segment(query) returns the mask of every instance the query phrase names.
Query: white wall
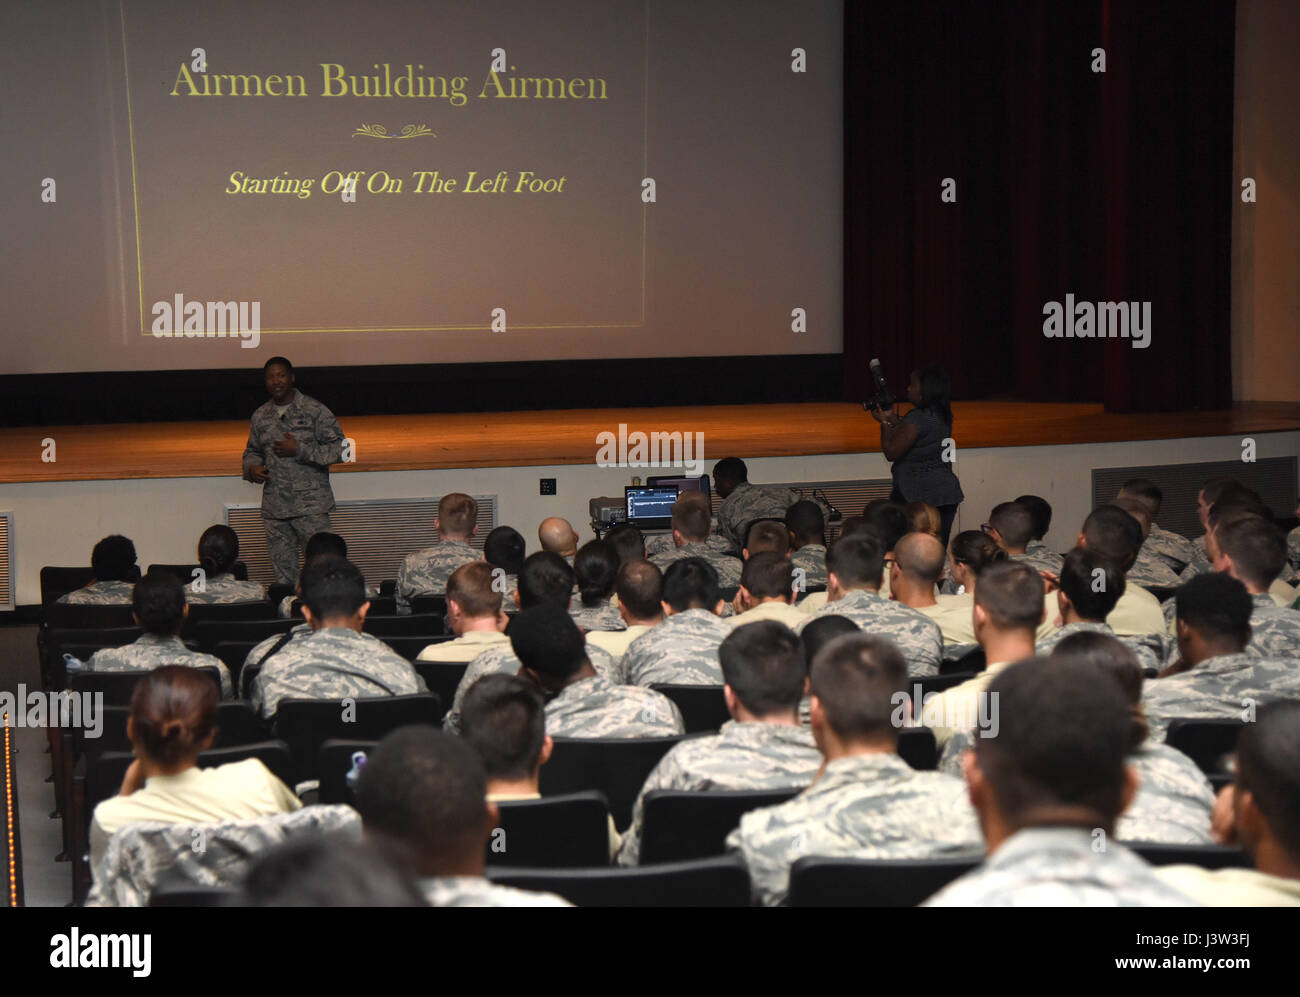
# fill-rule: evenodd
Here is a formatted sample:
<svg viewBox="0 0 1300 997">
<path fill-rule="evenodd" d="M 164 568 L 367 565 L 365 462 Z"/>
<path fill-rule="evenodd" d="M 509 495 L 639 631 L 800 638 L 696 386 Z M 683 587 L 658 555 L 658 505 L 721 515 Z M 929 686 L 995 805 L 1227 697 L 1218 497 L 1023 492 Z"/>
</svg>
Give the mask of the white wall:
<svg viewBox="0 0 1300 997">
<path fill-rule="evenodd" d="M 0 488 L 0 511 L 13 510 L 18 605 L 39 603 L 39 571 L 42 565 L 86 565 L 92 544 L 109 533 L 122 533 L 134 539 L 141 564 L 190 561 L 201 530 L 221 520 L 224 502 L 257 502 L 258 488 L 233 477 L 12 484 Z M 1240 436 L 1062 446 L 969 449 L 958 452 L 957 469 L 967 499 L 959 511 L 958 529 L 977 528 L 994 504 L 1024 493 L 1041 494 L 1055 507 L 1049 545 L 1062 550 L 1070 546 L 1090 506 L 1091 468 L 1166 463 L 1188 463 L 1241 458 Z M 436 496 L 453 490 L 499 496 L 498 522 L 519 528 L 534 550 L 536 525 L 547 515 L 568 517 L 584 538 L 589 538 L 587 499 L 601 495 L 621 495 L 632 474 L 647 475 L 647 470 L 602 469 L 589 464 L 545 467 L 339 473 L 332 476 L 337 499 Z M 879 453 L 747 459 L 751 481 L 848 480 L 889 477 L 888 464 Z M 1259 458 L 1291 456 L 1300 451 L 1300 432 L 1256 434 Z M 556 477 L 559 493 L 545 497 L 538 495 L 538 478 Z"/>
</svg>

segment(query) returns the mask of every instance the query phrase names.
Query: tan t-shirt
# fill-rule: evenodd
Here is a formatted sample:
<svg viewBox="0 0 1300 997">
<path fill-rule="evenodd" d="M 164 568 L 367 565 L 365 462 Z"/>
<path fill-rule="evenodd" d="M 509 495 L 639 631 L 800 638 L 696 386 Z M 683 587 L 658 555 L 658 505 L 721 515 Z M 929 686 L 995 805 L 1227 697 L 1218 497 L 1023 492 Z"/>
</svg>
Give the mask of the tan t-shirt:
<svg viewBox="0 0 1300 997">
<path fill-rule="evenodd" d="M 1117 636 L 1132 636 L 1163 633 L 1167 628 L 1160 602 L 1149 591 L 1131 582 L 1126 582 L 1125 591 L 1105 621 Z"/>
<path fill-rule="evenodd" d="M 468 663 L 489 648 L 501 645 L 509 645 L 509 637 L 503 632 L 493 630 L 489 631 L 470 631 L 452 640 L 429 645 L 424 648 L 417 657 L 417 661 L 444 663 Z"/>
<path fill-rule="evenodd" d="M 1156 875 L 1168 885 L 1206 906 L 1249 907 L 1300 906 L 1300 879 L 1291 879 L 1266 874 L 1253 869 L 1227 868 L 1213 871 L 1190 865 L 1172 865 L 1154 870 Z"/>
<path fill-rule="evenodd" d="M 782 602 L 775 601 L 761 603 L 740 614 L 727 619 L 726 623 L 733 628 L 752 623 L 764 621 L 775 621 L 783 624 L 792 629 L 798 624 L 807 622 L 808 616 L 800 607 Z"/>
</svg>

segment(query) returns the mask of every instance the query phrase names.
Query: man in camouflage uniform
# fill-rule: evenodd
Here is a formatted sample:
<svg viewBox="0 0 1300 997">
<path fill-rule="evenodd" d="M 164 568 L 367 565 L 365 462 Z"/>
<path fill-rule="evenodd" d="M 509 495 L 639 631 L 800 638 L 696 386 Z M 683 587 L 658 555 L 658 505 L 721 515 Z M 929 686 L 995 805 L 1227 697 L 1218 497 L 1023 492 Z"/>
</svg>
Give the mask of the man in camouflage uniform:
<svg viewBox="0 0 1300 997">
<path fill-rule="evenodd" d="M 1183 536 L 1161 528 L 1155 521 L 1163 502 L 1163 491 L 1149 479 L 1135 478 L 1124 481 L 1118 493 L 1116 501 L 1126 499 L 1141 502 L 1146 508 L 1149 527 L 1138 556 L 1137 564 L 1139 568 L 1158 563 L 1166 568 L 1176 576 L 1186 568 L 1193 558 L 1193 543 Z M 1138 578 L 1139 584 L 1147 584 Z"/>
<path fill-rule="evenodd" d="M 455 639 L 431 644 L 421 651 L 417 660 L 450 663 L 470 662 L 490 648 L 509 648 L 509 641 L 504 632 L 508 620 L 502 608 L 502 595 L 493 585 L 493 568 L 485 561 L 475 561 L 460 565 L 447 581 L 447 621 Z"/>
<path fill-rule="evenodd" d="M 557 554 L 543 551 L 535 553 L 526 559 L 520 572 L 515 597 L 516 604 L 522 610 L 546 604 L 552 604 L 567 611 L 571 601 L 574 579 L 573 569 Z M 498 642 L 472 659 L 459 683 L 450 708 L 443 722 L 443 729 L 449 733 L 459 733 L 461 703 L 469 688 L 484 675 L 499 673 L 517 674 L 521 663 L 508 642 Z M 620 682 L 620 671 L 612 655 L 588 640 L 586 644 L 586 654 L 597 673 L 614 683 Z"/>
<path fill-rule="evenodd" d="M 675 502 L 672 511 L 672 531 L 675 547 L 669 552 L 652 556 L 650 560 L 664 572 L 674 563 L 689 558 L 698 558 L 710 564 L 718 575 L 720 587 L 733 588 L 739 584 L 742 565 L 741 559 L 717 552 L 705 543 L 708 532 L 708 516 L 703 506 L 695 499 L 684 497 Z"/>
<path fill-rule="evenodd" d="M 766 906 L 781 904 L 787 895 L 791 865 L 802 856 L 892 859 L 974 855 L 979 849 L 979 831 L 962 783 L 948 775 L 914 770 L 896 754 L 897 731 L 905 719 L 907 664 L 888 639 L 852 633 L 832 641 L 817 654 L 811 670 L 811 732 L 826 762 L 810 788 L 786 803 L 746 814 L 727 840 L 727 848 L 740 851 L 749 869 L 755 898 Z"/>
<path fill-rule="evenodd" d="M 1032 516 L 1029 509 L 1017 502 L 1003 502 L 994 507 L 984 530 L 1007 552 L 1009 559 L 1026 563 L 1038 571 L 1045 571 L 1054 575 L 1059 572 L 1062 560 L 1061 556 L 1041 545 L 1037 546 L 1032 554 L 1028 550 L 1034 527 Z"/>
<path fill-rule="evenodd" d="M 336 503 L 329 481 L 329 466 L 342 460 L 343 434 L 335 417 L 324 405 L 296 390 L 292 364 L 284 357 L 273 357 L 264 364 L 264 379 L 270 399 L 254 412 L 243 458 L 243 476 L 247 481 L 263 485 L 262 512 L 270 556 L 279 584 L 293 584 L 298 574 L 298 550 L 316 533 L 329 530 L 329 515 Z"/>
<path fill-rule="evenodd" d="M 681 714 L 673 702 L 656 691 L 631 686 L 617 685 L 598 675 L 587 657 L 582 634 L 565 611 L 551 602 L 520 612 L 512 622 L 509 635 L 514 652 L 521 663 L 519 674 L 533 682 L 548 699 L 546 707 L 546 732 L 550 737 L 603 738 L 629 738 L 671 736 L 685 733 Z"/>
<path fill-rule="evenodd" d="M 252 685 L 251 704 L 266 719 L 274 716 L 281 700 L 292 698 L 335 700 L 407 695 L 426 691 L 426 686 L 411 664 L 376 638 L 361 632 L 368 605 L 362 573 L 347 560 L 325 556 L 314 559 L 304 566 L 301 583 L 304 614 L 314 633 L 292 642 L 267 660 Z"/>
<path fill-rule="evenodd" d="M 131 605 L 133 600 L 133 579 L 139 576 L 139 570 L 136 564 L 136 552 L 132 541 L 122 535 L 111 535 L 98 542 L 92 552 L 91 565 L 95 580 L 83 587 L 63 595 L 57 601 L 63 604 L 90 605 Z"/>
<path fill-rule="evenodd" d="M 179 636 L 188 609 L 181 584 L 171 574 L 155 573 L 146 576 L 134 586 L 132 600 L 134 619 L 145 632 L 132 643 L 123 647 L 105 648 L 96 651 L 86 664 L 86 671 L 150 671 L 160 666 L 170 664 L 199 668 L 214 668 L 219 675 L 222 698 L 231 699 L 234 695 L 229 671 L 220 658 L 188 649 Z"/>
<path fill-rule="evenodd" d="M 1144 586 L 1165 589 L 1176 587 L 1179 583 L 1178 574 L 1162 560 L 1146 553 L 1152 527 L 1150 508 L 1148 504 L 1138 499 L 1122 496 L 1115 500 L 1114 505 L 1124 510 L 1138 522 L 1141 532 L 1142 542 L 1136 554 L 1134 563 L 1127 573 L 1127 577 L 1132 583 Z"/>
<path fill-rule="evenodd" d="M 458 738 L 450 737 L 424 726 L 406 726 L 386 736 L 370 754 L 356 786 L 357 805 L 367 837 L 388 838 L 401 844 L 413 860 L 423 894 L 433 906 L 474 907 L 573 906 L 553 894 L 526 892 L 490 883 L 485 876 L 485 849 L 500 816 L 495 804 L 486 801 L 486 773 L 474 749 Z"/>
<path fill-rule="evenodd" d="M 766 620 L 778 622 L 792 629 L 806 622 L 808 616 L 793 604 L 793 572 L 791 561 L 786 557 L 771 551 L 764 551 L 751 556 L 746 560 L 736 601 L 741 612 L 725 620 L 731 628 Z"/>
<path fill-rule="evenodd" d="M 883 543 L 873 533 L 859 533 L 836 541 L 829 551 L 827 561 L 828 575 L 827 604 L 807 619 L 830 615 L 844 615 L 866 632 L 887 637 L 901 649 L 908 663 L 909 673 L 914 677 L 937 674 L 943 648 L 943 638 L 939 627 L 922 612 L 883 598 L 878 594 L 884 569 Z"/>
<path fill-rule="evenodd" d="M 719 497 L 723 500 L 717 510 L 717 518 L 721 534 L 730 542 L 732 551 L 739 552 L 744 544 L 749 527 L 756 520 L 769 518 L 783 520 L 787 510 L 801 497 L 791 489 L 778 486 L 756 486 L 748 482 L 746 464 L 737 457 L 728 457 L 716 462 L 713 471 L 714 483 Z"/>
<path fill-rule="evenodd" d="M 561 557 L 572 567 L 576 556 L 579 536 L 568 521 L 560 517 L 548 517 L 539 525 L 538 538 L 542 550 L 555 553 Z"/>
<path fill-rule="evenodd" d="M 646 686 L 657 683 L 670 684 L 721 685 L 723 680 L 717 648 L 730 632 L 729 626 L 720 618 L 723 603 L 713 567 L 702 559 L 691 558 L 673 563 L 664 575 L 663 596 L 664 621 L 633 641 L 623 656 L 620 668 L 624 681 L 631 685 Z"/>
<path fill-rule="evenodd" d="M 1116 822 L 1136 790 L 1136 774 L 1126 765 L 1132 723 L 1129 705 L 1119 684 L 1099 665 L 1080 659 L 1062 659 L 1045 666 L 1039 659 L 1013 665 L 995 679 L 990 690 L 1000 704 L 1001 727 L 996 737 L 977 738 L 975 749 L 962 757 L 970 795 L 990 853 L 984 864 L 940 890 L 924 906 L 1189 906 L 1193 902 L 1159 882 L 1150 866 L 1115 840 Z"/>
<path fill-rule="evenodd" d="M 620 631 L 591 631 L 587 633 L 587 643 L 611 655 L 616 669 L 615 674 L 621 682 L 625 673 L 622 667 L 622 659 L 632 642 L 663 622 L 663 575 L 655 565 L 643 558 L 622 562 L 615 579 L 616 608 L 625 627 Z"/>
<path fill-rule="evenodd" d="M 1170 722 L 1178 718 L 1250 719 L 1256 706 L 1277 699 L 1300 699 L 1300 673 L 1293 659 L 1272 659 L 1247 652 L 1246 647 L 1251 633 L 1252 599 L 1240 582 L 1221 572 L 1198 576 L 1179 588 L 1176 596 L 1179 660 L 1172 673 L 1146 683 L 1142 700 L 1154 739 L 1163 740 Z"/>
<path fill-rule="evenodd" d="M 638 864 L 643 827 L 645 795 L 654 790 L 701 791 L 731 791 L 777 789 L 800 789 L 810 784 L 823 762 L 810 730 L 800 725 L 797 710 L 807 686 L 807 672 L 798 638 L 786 626 L 770 620 L 740 627 L 721 644 L 719 654 L 725 679 L 724 694 L 732 720 L 724 724 L 716 736 L 692 738 L 671 749 L 650 773 L 634 805 L 632 823 L 623 840 L 618 862 L 628 866 Z"/>
<path fill-rule="evenodd" d="M 1060 572 L 1056 600 L 1063 626 L 1036 640 L 1035 654 L 1045 657 L 1063 640 L 1076 633 L 1090 631 L 1116 636 L 1105 620 L 1127 588 L 1125 576 L 1114 562 L 1091 550 L 1076 547 L 1067 554 Z M 1165 665 L 1165 659 L 1139 638 L 1118 638 L 1136 654 L 1142 667 L 1158 670 Z"/>
<path fill-rule="evenodd" d="M 451 493 L 440 498 L 434 526 L 439 538 L 437 543 L 406 556 L 399 567 L 395 587 L 396 608 L 399 615 L 409 615 L 412 611 L 411 603 L 414 597 L 428 595 L 443 596 L 451 573 L 463 564 L 482 559 L 480 553 L 472 547 L 470 541 L 477 529 L 477 502 L 471 496 L 461 493 Z"/>
<path fill-rule="evenodd" d="M 251 681 L 254 676 L 253 669 L 256 665 L 258 669 L 273 655 L 296 641 L 309 636 L 314 632 L 310 624 L 303 622 L 295 625 L 287 631 L 269 636 L 254 646 L 246 656 L 240 672 L 240 696 L 247 698 Z"/>
<path fill-rule="evenodd" d="M 825 520 L 822 510 L 817 503 L 807 500 L 800 500 L 788 508 L 785 517 L 785 524 L 790 536 L 793 553 L 791 557 L 792 567 L 796 570 L 795 581 L 801 583 L 798 590 L 801 595 L 811 587 L 823 587 L 827 585 L 826 563 Z"/>
<path fill-rule="evenodd" d="M 1267 658 L 1300 658 L 1300 611 L 1279 606 L 1269 591 L 1285 564 L 1286 553 L 1284 536 L 1279 528 L 1262 517 L 1243 515 L 1226 517 L 1214 528 L 1210 547 L 1214 554 L 1214 569 L 1242 582 L 1251 597 L 1253 608 L 1250 621 L 1251 638 L 1246 650 L 1249 654 Z"/>
<path fill-rule="evenodd" d="M 1300 525 L 1287 534 L 1288 565 L 1290 569 L 1289 581 L 1300 581 Z M 1296 514 L 1300 517 L 1300 507 Z"/>
</svg>

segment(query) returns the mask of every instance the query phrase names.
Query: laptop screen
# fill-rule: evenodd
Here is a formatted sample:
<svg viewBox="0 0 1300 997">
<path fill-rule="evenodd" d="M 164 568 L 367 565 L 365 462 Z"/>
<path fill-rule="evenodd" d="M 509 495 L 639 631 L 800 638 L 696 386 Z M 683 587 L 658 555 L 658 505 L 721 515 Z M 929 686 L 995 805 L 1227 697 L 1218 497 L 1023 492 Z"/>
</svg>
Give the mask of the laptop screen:
<svg viewBox="0 0 1300 997">
<path fill-rule="evenodd" d="M 626 486 L 625 491 L 627 522 L 632 525 L 653 528 L 662 528 L 670 525 L 672 508 L 678 496 L 677 486 Z"/>
<path fill-rule="evenodd" d="M 676 486 L 681 494 L 690 491 L 700 491 L 709 501 L 709 508 L 712 513 L 710 481 L 708 475 L 690 477 L 651 476 L 647 480 L 647 486 Z"/>
</svg>

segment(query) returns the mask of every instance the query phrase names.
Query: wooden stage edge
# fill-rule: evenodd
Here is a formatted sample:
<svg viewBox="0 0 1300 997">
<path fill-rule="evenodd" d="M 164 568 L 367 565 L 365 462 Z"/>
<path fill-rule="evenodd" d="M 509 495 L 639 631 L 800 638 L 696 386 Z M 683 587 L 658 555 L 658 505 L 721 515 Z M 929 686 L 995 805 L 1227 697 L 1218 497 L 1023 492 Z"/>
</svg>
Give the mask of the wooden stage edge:
<svg viewBox="0 0 1300 997">
<path fill-rule="evenodd" d="M 759 457 L 879 452 L 879 427 L 859 405 L 848 403 L 795 404 L 339 417 L 345 434 L 356 441 L 357 463 L 335 466 L 335 472 L 586 464 L 595 462 L 600 433 L 662 432 L 702 433 L 706 465 L 724 456 Z M 0 483 L 225 476 L 239 473 L 248 423 L 226 421 L 0 429 Z M 1109 414 L 1098 404 L 967 402 L 954 404 L 955 440 L 959 448 L 1066 445 L 1293 431 L 1300 430 L 1300 403 L 1244 403 L 1222 411 Z M 45 440 L 54 440 L 54 461 L 41 460 L 50 451 Z"/>
</svg>

